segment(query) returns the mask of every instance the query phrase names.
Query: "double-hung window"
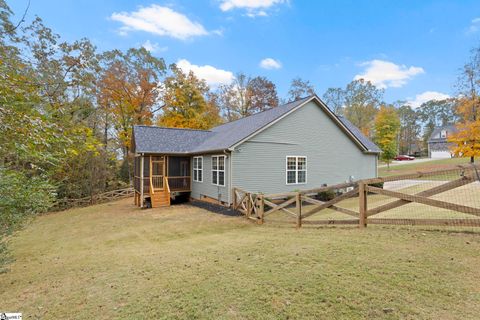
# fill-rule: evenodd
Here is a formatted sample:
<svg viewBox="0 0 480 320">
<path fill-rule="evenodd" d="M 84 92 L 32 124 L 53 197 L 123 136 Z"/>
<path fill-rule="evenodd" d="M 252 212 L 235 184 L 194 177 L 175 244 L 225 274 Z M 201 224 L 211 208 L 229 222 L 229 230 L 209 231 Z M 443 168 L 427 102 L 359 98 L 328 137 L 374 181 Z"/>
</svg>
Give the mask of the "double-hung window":
<svg viewBox="0 0 480 320">
<path fill-rule="evenodd" d="M 287 156 L 286 161 L 286 184 L 305 184 L 307 181 L 307 158 L 304 156 Z"/>
<path fill-rule="evenodd" d="M 212 156 L 212 184 L 214 185 L 221 186 L 225 186 L 225 156 L 221 155 L 222 156 Z"/>
<path fill-rule="evenodd" d="M 202 182 L 203 180 L 203 157 L 199 156 L 197 157 L 193 157 L 193 181 L 198 182 Z"/>
</svg>

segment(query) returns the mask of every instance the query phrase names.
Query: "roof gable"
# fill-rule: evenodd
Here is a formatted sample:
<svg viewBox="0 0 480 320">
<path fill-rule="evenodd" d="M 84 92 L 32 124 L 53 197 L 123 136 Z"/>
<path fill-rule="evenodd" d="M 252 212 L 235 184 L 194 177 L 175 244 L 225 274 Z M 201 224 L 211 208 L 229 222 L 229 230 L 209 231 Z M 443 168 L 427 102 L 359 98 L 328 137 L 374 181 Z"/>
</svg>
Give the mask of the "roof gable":
<svg viewBox="0 0 480 320">
<path fill-rule="evenodd" d="M 430 136 L 428 143 L 433 142 L 446 142 L 451 133 L 455 133 L 458 131 L 455 125 L 451 124 L 447 125 L 438 127 L 435 127 Z M 441 135 L 442 131 L 446 130 L 447 137 L 442 138 Z"/>
<path fill-rule="evenodd" d="M 315 102 L 326 114 L 334 123 L 338 125 L 343 132 L 348 135 L 359 148 L 363 151 L 369 153 L 380 153 L 381 149 L 367 137 L 354 125 L 344 117 L 335 115 L 322 100 L 315 95 L 297 101 L 296 105 L 289 106 L 289 108 L 284 110 L 279 116 L 274 119 L 235 144 L 232 146 L 236 146 L 251 138 L 271 126 L 275 124 L 275 123 L 306 104 L 311 101 Z"/>
</svg>

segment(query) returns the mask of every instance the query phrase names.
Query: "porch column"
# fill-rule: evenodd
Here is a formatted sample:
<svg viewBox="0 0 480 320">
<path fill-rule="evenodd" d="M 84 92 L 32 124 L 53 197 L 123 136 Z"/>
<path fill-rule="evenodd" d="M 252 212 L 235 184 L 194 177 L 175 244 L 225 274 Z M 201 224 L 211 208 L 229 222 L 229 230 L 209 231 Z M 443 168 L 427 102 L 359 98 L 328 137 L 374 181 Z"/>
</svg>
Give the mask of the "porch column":
<svg viewBox="0 0 480 320">
<path fill-rule="evenodd" d="M 144 158 L 143 153 L 140 158 L 141 159 L 140 166 L 140 207 L 143 208 L 144 198 Z"/>
</svg>

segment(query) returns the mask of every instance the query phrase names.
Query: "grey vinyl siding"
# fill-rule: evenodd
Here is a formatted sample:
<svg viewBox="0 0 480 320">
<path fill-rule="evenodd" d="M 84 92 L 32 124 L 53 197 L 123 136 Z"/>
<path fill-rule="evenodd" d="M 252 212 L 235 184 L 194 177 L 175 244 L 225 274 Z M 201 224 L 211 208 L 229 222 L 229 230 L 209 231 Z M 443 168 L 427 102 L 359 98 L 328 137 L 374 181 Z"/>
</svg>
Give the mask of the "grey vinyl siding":
<svg viewBox="0 0 480 320">
<path fill-rule="evenodd" d="M 226 154 L 225 165 L 225 186 L 218 186 L 212 184 L 212 166 L 211 164 L 212 156 L 221 155 L 225 155 L 221 153 L 216 153 L 214 154 L 207 154 L 197 155 L 203 157 L 203 182 L 196 182 L 192 180 L 192 186 L 191 197 L 195 199 L 201 199 L 202 196 L 207 196 L 214 199 L 228 203 L 230 203 L 230 156 Z M 191 172 L 193 172 L 193 157 L 191 163 Z"/>
<path fill-rule="evenodd" d="M 366 178 L 377 177 L 377 154 L 365 154 L 327 115 L 315 102 L 310 102 L 292 113 L 237 147 L 232 153 L 232 164 L 233 170 L 232 185 L 253 192 L 273 193 L 320 187 L 323 183 L 332 184 L 344 182 L 353 176 L 355 180 Z M 307 184 L 286 185 L 286 156 L 307 156 Z"/>
</svg>

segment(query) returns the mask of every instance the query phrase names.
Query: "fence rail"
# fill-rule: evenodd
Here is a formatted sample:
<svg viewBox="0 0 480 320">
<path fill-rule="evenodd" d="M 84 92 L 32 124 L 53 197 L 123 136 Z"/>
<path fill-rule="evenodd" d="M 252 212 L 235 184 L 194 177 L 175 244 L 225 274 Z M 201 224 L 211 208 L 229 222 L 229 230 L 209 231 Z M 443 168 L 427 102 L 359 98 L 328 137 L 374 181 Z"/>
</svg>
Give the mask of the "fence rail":
<svg viewBox="0 0 480 320">
<path fill-rule="evenodd" d="M 233 188 L 233 207 L 250 219 L 262 224 L 266 222 L 295 224 L 298 228 L 304 225 L 357 225 L 364 228 L 368 224 L 422 225 L 443 226 L 463 226 L 480 227 L 480 165 L 455 165 L 446 169 L 418 172 L 409 174 L 361 180 L 356 182 L 333 185 L 314 189 L 274 194 L 252 193 L 239 188 Z"/>
<path fill-rule="evenodd" d="M 58 199 L 54 204 L 51 210 L 54 211 L 58 211 L 65 210 L 70 208 L 79 207 L 102 203 L 116 200 L 133 196 L 135 191 L 133 187 L 129 187 L 131 188 L 127 188 L 109 191 L 102 193 L 86 197 L 75 199 Z"/>
</svg>

